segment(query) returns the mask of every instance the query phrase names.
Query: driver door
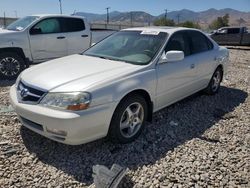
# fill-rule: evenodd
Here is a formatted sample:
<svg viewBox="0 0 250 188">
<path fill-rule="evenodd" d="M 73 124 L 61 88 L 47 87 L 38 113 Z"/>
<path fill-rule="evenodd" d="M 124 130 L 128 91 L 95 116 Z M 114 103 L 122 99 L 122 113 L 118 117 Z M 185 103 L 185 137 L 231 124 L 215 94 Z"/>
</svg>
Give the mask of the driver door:
<svg viewBox="0 0 250 188">
<path fill-rule="evenodd" d="M 67 39 L 65 33 L 62 33 L 61 30 L 60 20 L 57 18 L 48 18 L 39 22 L 34 26 L 30 29 L 30 42 L 31 50 L 34 62 L 40 62 L 56 58 L 62 57 L 67 55 Z"/>
<path fill-rule="evenodd" d="M 184 30 L 176 33 L 170 38 L 166 47 L 165 52 L 172 50 L 184 51 L 185 57 L 184 59 L 180 61 L 162 63 L 158 63 L 156 68 L 157 74 L 157 92 L 156 90 L 157 96 L 157 110 L 171 104 L 187 96 L 194 91 L 194 83 L 196 76 L 195 57 L 191 56 L 190 46 L 187 34 Z"/>
</svg>

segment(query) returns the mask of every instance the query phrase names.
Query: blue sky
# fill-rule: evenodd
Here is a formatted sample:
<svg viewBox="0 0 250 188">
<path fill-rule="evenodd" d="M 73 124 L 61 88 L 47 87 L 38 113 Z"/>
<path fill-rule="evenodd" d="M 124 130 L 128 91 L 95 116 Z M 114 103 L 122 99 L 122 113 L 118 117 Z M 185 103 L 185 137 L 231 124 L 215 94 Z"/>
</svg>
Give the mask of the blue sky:
<svg viewBox="0 0 250 188">
<path fill-rule="evenodd" d="M 188 9 L 196 11 L 200 11 L 212 8 L 220 9 L 225 8 L 232 8 L 243 11 L 250 12 L 250 0 L 62 0 L 63 9 L 63 13 L 70 14 L 74 12 L 74 10 L 78 11 L 96 13 L 105 13 L 105 7 L 111 7 L 111 11 L 135 11 L 133 10 L 145 11 L 153 15 L 158 15 L 164 12 L 164 9 L 168 9 L 170 11 L 184 9 Z M 5 10 L 6 16 L 15 17 L 16 12 L 18 16 L 23 16 L 31 14 L 46 13 L 59 13 L 59 0 L 0 0 L 0 16 L 2 16 Z"/>
</svg>

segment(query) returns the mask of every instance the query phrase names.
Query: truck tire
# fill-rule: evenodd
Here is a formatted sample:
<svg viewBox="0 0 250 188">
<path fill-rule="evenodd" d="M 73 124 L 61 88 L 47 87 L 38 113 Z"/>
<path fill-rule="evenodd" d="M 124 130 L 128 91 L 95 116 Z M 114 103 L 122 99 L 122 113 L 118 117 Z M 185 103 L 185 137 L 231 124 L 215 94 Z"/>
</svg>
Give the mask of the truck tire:
<svg viewBox="0 0 250 188">
<path fill-rule="evenodd" d="M 0 79 L 6 79 L 11 80 L 16 79 L 19 74 L 23 71 L 25 67 L 25 63 L 24 59 L 17 54 L 18 53 L 10 52 L 2 52 L 4 53 L 0 53 Z"/>
</svg>

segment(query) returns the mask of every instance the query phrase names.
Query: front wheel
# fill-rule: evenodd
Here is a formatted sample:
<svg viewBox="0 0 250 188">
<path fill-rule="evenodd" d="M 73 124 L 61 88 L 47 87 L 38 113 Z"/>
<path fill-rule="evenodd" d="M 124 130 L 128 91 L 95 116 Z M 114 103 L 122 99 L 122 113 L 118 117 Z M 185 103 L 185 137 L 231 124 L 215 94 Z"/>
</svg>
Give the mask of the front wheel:
<svg viewBox="0 0 250 188">
<path fill-rule="evenodd" d="M 205 90 L 206 93 L 210 95 L 216 94 L 218 91 L 220 87 L 220 84 L 222 80 L 223 72 L 221 68 L 219 66 L 215 71 L 209 83 L 209 84 Z"/>
<path fill-rule="evenodd" d="M 136 96 L 132 96 L 128 97 L 121 101 L 121 102 L 116 109 L 113 115 L 110 126 L 109 133 L 109 138 L 114 142 L 122 143 L 126 143 L 130 142 L 134 140 L 139 136 L 143 129 L 145 124 L 145 120 L 147 119 L 148 111 L 147 103 L 146 102 L 144 98 L 138 95 L 134 95 Z"/>
<path fill-rule="evenodd" d="M 20 56 L 15 53 L 11 52 L 5 52 L 0 54 L 0 78 L 2 79 L 6 79 L 11 80 L 17 78 L 17 77 L 24 69 L 25 62 L 24 61 Z"/>
</svg>

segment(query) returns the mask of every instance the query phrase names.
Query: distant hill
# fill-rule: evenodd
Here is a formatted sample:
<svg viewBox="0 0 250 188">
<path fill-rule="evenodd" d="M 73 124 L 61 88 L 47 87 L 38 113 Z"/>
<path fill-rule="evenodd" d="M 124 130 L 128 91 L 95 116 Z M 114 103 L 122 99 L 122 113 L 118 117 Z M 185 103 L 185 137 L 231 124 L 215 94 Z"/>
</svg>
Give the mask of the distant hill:
<svg viewBox="0 0 250 188">
<path fill-rule="evenodd" d="M 113 11 L 112 13 L 111 11 L 109 15 L 111 23 L 112 22 L 123 22 L 130 23 L 131 21 L 131 17 L 133 22 L 153 22 L 151 21 L 155 19 L 155 17 L 145 12 L 141 11 L 123 12 Z M 75 15 L 82 16 L 86 18 L 89 22 L 101 22 L 106 21 L 107 17 L 107 15 L 105 14 L 97 14 L 80 12 L 76 12 Z"/>
<path fill-rule="evenodd" d="M 176 22 L 178 22 L 178 18 L 179 18 L 179 22 L 183 22 L 189 20 L 196 21 L 199 15 L 199 14 L 200 13 L 196 12 L 186 9 L 181 9 L 183 10 L 169 12 L 167 15 L 167 16 L 169 19 L 173 19 Z M 156 17 L 158 18 L 163 17 L 165 16 L 165 12 L 164 14 L 162 14 Z"/>
<path fill-rule="evenodd" d="M 183 9 L 178 11 L 174 11 L 170 12 L 167 14 L 168 18 L 172 19 L 177 23 L 179 18 L 179 22 L 183 22 L 188 20 L 197 22 L 203 26 L 203 27 L 207 27 L 211 22 L 219 16 L 222 16 L 228 13 L 230 17 L 230 24 L 233 25 L 239 25 L 239 20 L 247 26 L 250 26 L 250 12 L 244 12 L 228 8 L 224 9 L 219 9 L 221 10 L 213 9 L 209 9 L 205 11 L 196 12 L 187 9 Z M 161 14 L 157 16 L 154 16 L 142 11 L 122 12 L 114 11 L 110 13 L 110 22 L 127 23 L 134 22 L 141 23 L 145 23 L 152 22 L 156 19 L 165 16 L 165 14 Z M 80 12 L 76 12 L 75 15 L 83 16 L 86 17 L 89 22 L 105 22 L 106 20 L 106 14 L 97 14 Z"/>
</svg>

